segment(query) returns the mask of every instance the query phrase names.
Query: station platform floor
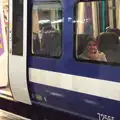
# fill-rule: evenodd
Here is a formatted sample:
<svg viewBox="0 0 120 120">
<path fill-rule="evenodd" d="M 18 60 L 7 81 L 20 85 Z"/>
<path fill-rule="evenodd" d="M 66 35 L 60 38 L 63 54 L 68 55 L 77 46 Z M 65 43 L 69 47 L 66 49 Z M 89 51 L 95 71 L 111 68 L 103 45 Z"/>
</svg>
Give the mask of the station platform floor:
<svg viewBox="0 0 120 120">
<path fill-rule="evenodd" d="M 0 88 L 0 93 L 4 95 L 4 94 L 9 96 L 13 96 L 12 95 L 10 91 L 10 88 L 8 87 L 4 87 L 6 88 Z"/>
<path fill-rule="evenodd" d="M 30 119 L 22 117 L 12 113 L 5 111 L 0 109 L 0 120 L 30 120 Z"/>
<path fill-rule="evenodd" d="M 9 100 L 13 100 L 12 94 L 9 86 L 1 88 L 0 89 L 0 98 L 8 99 Z"/>
</svg>

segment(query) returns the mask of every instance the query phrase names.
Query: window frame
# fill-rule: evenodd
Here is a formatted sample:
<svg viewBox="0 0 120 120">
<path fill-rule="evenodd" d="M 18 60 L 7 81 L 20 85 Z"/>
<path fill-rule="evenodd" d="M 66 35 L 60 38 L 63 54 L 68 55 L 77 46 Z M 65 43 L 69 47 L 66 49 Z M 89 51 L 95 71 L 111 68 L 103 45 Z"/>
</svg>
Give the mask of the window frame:
<svg viewBox="0 0 120 120">
<path fill-rule="evenodd" d="M 29 24 L 30 23 L 31 23 L 30 27 L 28 27 L 29 32 L 30 30 L 30 35 L 27 35 L 30 37 L 28 37 L 30 40 L 30 45 L 29 43 L 30 47 L 30 48 L 27 49 L 31 52 L 30 53 L 29 52 L 30 56 L 41 58 L 57 59 L 61 59 L 63 55 L 63 23 L 64 21 L 61 22 L 61 28 L 62 28 L 60 33 L 61 35 L 61 52 L 60 56 L 56 56 L 44 55 L 36 54 L 32 53 L 33 49 L 32 44 L 33 46 L 32 41 L 32 27 L 33 29 L 32 24 L 33 20 L 32 15 L 34 3 L 33 1 L 32 4 L 30 6 L 29 11 L 29 15 L 28 20 L 30 18 Z M 45 1 L 40 1 L 35 3 L 43 3 L 46 4 L 44 3 L 48 4 L 52 2 L 53 2 L 53 3 L 57 4 L 57 2 L 53 0 L 51 0 L 51 2 Z M 63 19 L 63 9 L 62 2 L 58 2 L 61 4 L 61 19 Z M 32 1 L 34 0 L 30 0 Z"/>
<path fill-rule="evenodd" d="M 77 45 L 76 46 L 77 38 L 76 40 L 77 32 L 77 23 L 75 23 L 77 22 L 73 23 L 73 56 L 76 61 L 80 63 L 80 62 L 83 63 L 94 64 L 99 65 L 103 65 L 116 66 L 120 66 L 120 63 L 114 62 L 107 62 L 101 61 L 91 60 L 79 59 L 77 58 L 77 54 L 75 53 L 77 53 L 76 49 Z M 92 2 L 90 3 L 94 2 L 98 2 L 96 1 L 100 2 L 98 0 L 94 0 L 90 1 L 86 0 L 78 0 L 78 1 L 74 3 L 73 12 L 73 20 L 76 21 L 77 19 L 77 7 L 80 2 L 82 3 L 82 2 L 86 3 L 84 2 Z M 103 0 L 99 0 L 101 1 Z M 108 0 L 104 0 L 106 1 Z"/>
</svg>

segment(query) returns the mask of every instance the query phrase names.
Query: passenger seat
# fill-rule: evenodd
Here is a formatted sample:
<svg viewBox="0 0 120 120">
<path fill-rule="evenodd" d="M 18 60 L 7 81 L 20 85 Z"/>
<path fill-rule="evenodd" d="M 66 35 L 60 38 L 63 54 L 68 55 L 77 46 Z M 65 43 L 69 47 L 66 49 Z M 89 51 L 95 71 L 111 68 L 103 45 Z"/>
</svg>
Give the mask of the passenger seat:
<svg viewBox="0 0 120 120">
<path fill-rule="evenodd" d="M 114 28 L 112 29 L 110 29 L 106 32 L 112 32 L 118 35 L 119 39 L 120 42 L 120 29 Z M 119 47 L 117 52 L 118 52 L 117 56 L 118 55 L 117 59 L 117 63 L 120 63 L 120 44 L 119 42 Z"/>
<path fill-rule="evenodd" d="M 106 57 L 108 62 L 117 62 L 118 56 L 118 51 L 117 53 L 119 46 L 120 42 L 119 44 L 119 39 L 117 35 L 118 34 L 116 34 L 112 32 L 106 32 L 108 33 L 103 33 L 98 37 L 99 43 L 98 47 L 99 51 L 104 53 Z"/>
</svg>

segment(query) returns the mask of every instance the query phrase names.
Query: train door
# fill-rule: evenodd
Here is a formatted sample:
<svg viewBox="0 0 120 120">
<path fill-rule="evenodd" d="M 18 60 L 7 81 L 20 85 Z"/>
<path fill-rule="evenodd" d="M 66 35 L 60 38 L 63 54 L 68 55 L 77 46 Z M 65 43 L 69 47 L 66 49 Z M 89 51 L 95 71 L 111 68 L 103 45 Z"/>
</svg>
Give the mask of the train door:
<svg viewBox="0 0 120 120">
<path fill-rule="evenodd" d="M 10 85 L 12 90 L 13 96 L 16 101 L 19 101 L 25 103 L 31 104 L 28 91 L 27 82 L 27 0 L 10 0 L 9 3 L 9 73 Z"/>
<path fill-rule="evenodd" d="M 0 97 L 5 97 L 6 99 L 6 96 L 12 97 L 12 96 L 9 85 L 8 76 L 8 0 L 0 0 Z"/>
<path fill-rule="evenodd" d="M 3 12 L 3 5 L 2 0 L 0 0 L 0 87 L 4 87 L 7 86 L 8 82 L 7 66 L 7 58 L 8 60 L 7 55 L 7 41 L 5 31 L 4 19 Z"/>
</svg>

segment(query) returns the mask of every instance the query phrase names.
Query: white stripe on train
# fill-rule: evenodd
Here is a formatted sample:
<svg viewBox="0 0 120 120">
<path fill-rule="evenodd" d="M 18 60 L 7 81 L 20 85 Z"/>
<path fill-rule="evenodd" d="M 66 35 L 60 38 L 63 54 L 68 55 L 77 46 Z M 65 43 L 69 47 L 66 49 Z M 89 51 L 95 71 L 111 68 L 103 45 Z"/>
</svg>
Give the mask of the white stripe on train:
<svg viewBox="0 0 120 120">
<path fill-rule="evenodd" d="M 110 99 L 120 101 L 120 83 L 108 81 L 104 80 L 96 79 L 85 77 L 72 75 L 60 73 L 54 72 L 43 70 L 30 68 L 29 71 L 29 75 L 30 81 L 36 83 L 50 86 L 64 89 L 77 92 L 88 94 Z"/>
</svg>

